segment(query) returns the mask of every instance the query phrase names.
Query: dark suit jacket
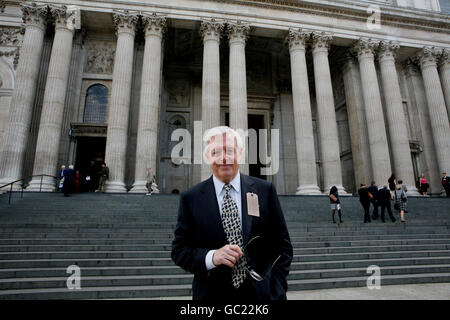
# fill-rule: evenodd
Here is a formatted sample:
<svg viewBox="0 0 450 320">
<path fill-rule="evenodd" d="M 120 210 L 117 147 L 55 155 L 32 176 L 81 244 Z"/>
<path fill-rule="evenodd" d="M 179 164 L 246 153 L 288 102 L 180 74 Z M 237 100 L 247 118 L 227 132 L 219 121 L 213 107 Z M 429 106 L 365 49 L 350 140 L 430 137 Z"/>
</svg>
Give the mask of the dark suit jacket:
<svg viewBox="0 0 450 320">
<path fill-rule="evenodd" d="M 379 191 L 377 186 L 372 186 L 372 185 L 367 188 L 368 190 L 373 196 L 372 202 L 374 202 L 378 201 L 379 195 Z"/>
<path fill-rule="evenodd" d="M 391 198 L 391 194 L 389 189 L 385 188 L 383 188 L 379 190 L 379 203 L 382 205 L 390 205 Z"/>
<path fill-rule="evenodd" d="M 250 300 L 269 300 L 286 299 L 287 283 L 287 278 L 293 254 L 292 246 L 277 194 L 273 184 L 264 180 L 241 174 L 242 224 L 244 245 L 255 236 L 261 236 L 248 245 L 246 250 L 247 264 L 262 276 L 266 275 L 263 281 L 259 282 L 252 280 L 256 292 L 256 297 L 249 297 Z M 175 237 L 172 244 L 172 259 L 177 265 L 194 274 L 193 286 L 193 300 L 209 299 L 213 300 L 230 299 L 223 296 L 224 288 L 231 284 L 231 268 L 221 265 L 207 272 L 205 258 L 209 250 L 218 249 L 228 244 L 223 227 L 213 181 L 213 176 L 181 194 Z M 246 195 L 249 191 L 258 195 L 260 218 L 248 215 Z M 280 256 L 272 269 L 272 263 Z"/>
</svg>

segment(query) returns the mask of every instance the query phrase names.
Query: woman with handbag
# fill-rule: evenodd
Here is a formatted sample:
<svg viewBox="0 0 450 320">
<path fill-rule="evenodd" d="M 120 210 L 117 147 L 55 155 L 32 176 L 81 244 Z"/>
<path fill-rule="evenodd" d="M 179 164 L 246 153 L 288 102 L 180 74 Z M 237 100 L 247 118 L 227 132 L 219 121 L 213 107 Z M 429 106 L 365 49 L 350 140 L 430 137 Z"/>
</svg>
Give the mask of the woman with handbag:
<svg viewBox="0 0 450 320">
<path fill-rule="evenodd" d="M 336 223 L 334 218 L 336 209 L 338 211 L 339 219 L 339 223 L 343 223 L 342 219 L 341 208 L 338 191 L 336 186 L 333 186 L 330 190 L 329 196 L 331 205 L 332 219 L 333 223 Z"/>
<path fill-rule="evenodd" d="M 407 198 L 406 194 L 402 188 L 402 185 L 398 184 L 396 188 L 395 194 L 394 207 L 396 210 L 400 211 L 401 222 L 403 223 L 406 222 L 404 216 L 407 211 Z"/>
</svg>

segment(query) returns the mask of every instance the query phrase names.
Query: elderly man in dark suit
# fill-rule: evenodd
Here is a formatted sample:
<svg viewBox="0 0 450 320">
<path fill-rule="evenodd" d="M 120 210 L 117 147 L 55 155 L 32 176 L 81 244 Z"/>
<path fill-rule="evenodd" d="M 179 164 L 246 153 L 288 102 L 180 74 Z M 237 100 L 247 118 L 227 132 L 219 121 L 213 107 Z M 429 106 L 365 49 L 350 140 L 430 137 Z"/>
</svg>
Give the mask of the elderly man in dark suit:
<svg viewBox="0 0 450 320">
<path fill-rule="evenodd" d="M 239 165 L 243 150 L 242 138 L 233 130 L 227 127 L 216 127 L 207 132 L 204 139 L 206 143 L 205 156 L 214 173 L 211 177 L 181 194 L 175 236 L 172 246 L 172 259 L 177 265 L 194 274 L 193 286 L 193 300 L 231 301 L 262 300 L 286 300 L 287 278 L 293 254 L 293 250 L 284 218 L 273 183 L 239 173 Z"/>
</svg>

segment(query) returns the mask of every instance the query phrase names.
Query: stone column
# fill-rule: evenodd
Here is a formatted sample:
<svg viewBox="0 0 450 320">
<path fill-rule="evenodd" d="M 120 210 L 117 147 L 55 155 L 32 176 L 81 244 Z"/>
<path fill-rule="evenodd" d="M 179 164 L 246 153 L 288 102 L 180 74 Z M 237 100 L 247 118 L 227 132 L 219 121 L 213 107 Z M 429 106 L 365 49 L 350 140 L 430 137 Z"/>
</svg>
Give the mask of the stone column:
<svg viewBox="0 0 450 320">
<path fill-rule="evenodd" d="M 22 46 L 20 49 L 20 57 L 17 68 L 14 90 L 13 91 L 7 127 L 3 139 L 3 145 L 2 152 L 0 156 L 0 185 L 5 184 L 23 178 L 23 167 L 28 138 L 31 122 L 42 53 L 46 26 L 47 6 L 25 5 L 21 5 L 25 27 L 25 32 Z M 15 184 L 15 187 L 19 188 L 20 184 Z"/>
<path fill-rule="evenodd" d="M 137 138 L 135 174 L 135 181 L 131 192 L 142 193 L 147 193 L 147 168 L 151 168 L 153 173 L 156 177 L 157 161 L 157 153 L 158 131 L 160 104 L 161 65 L 162 57 L 162 43 L 163 35 L 166 25 L 166 18 L 153 15 L 151 16 L 143 16 L 143 20 L 145 32 L 145 44 L 142 74 L 140 99 L 139 114 L 139 120 Z M 152 192 L 159 193 L 157 188 Z"/>
<path fill-rule="evenodd" d="M 406 79 L 409 83 L 409 88 L 410 96 L 417 109 L 421 135 L 422 139 L 423 157 L 425 157 L 426 169 L 422 169 L 422 170 L 429 182 L 430 186 L 430 190 L 429 194 L 439 194 L 442 188 L 441 181 L 441 177 L 438 166 L 434 144 L 432 131 L 427 104 L 426 96 L 420 71 L 416 65 L 410 61 L 405 66 Z"/>
<path fill-rule="evenodd" d="M 440 68 L 441 84 L 444 91 L 447 110 L 448 117 L 450 118 L 450 49 L 446 48 L 444 49 L 443 50 L 442 55 L 440 58 Z"/>
<path fill-rule="evenodd" d="M 203 132 L 209 129 L 220 125 L 220 58 L 219 51 L 220 37 L 224 26 L 223 23 L 212 20 L 208 21 L 202 21 L 200 29 L 200 33 L 203 39 L 204 44 L 203 57 L 202 94 L 202 126 Z M 208 164 L 202 163 L 201 178 L 202 181 L 208 178 L 212 172 Z"/>
<path fill-rule="evenodd" d="M 295 135 L 298 173 L 298 185 L 296 194 L 321 194 L 320 190 L 318 186 L 317 179 L 315 151 L 310 98 L 306 59 L 305 54 L 307 41 L 310 39 L 310 32 L 306 32 L 299 30 L 293 30 L 291 29 L 286 40 L 289 46 L 291 64 L 292 92 Z"/>
<path fill-rule="evenodd" d="M 379 60 L 381 72 L 383 89 L 386 105 L 386 115 L 388 124 L 391 146 L 391 150 L 394 164 L 393 165 L 397 179 L 401 179 L 407 187 L 409 195 L 419 195 L 415 183 L 415 176 L 413 168 L 406 121 L 397 72 L 395 64 L 395 57 L 400 47 L 398 43 L 391 41 L 381 41 L 379 49 Z"/>
<path fill-rule="evenodd" d="M 69 74 L 74 30 L 71 19 L 71 14 L 67 12 L 66 6 L 59 8 L 50 8 L 52 14 L 55 19 L 55 32 L 48 70 L 42 110 L 41 114 L 33 171 L 33 175 L 45 174 L 50 175 L 56 175 L 59 168 L 58 160 L 58 156 L 63 118 L 64 107 Z M 54 191 L 56 186 L 54 178 L 46 177 L 42 177 L 42 187 L 40 176 L 32 179 L 27 190 L 34 191 Z"/>
<path fill-rule="evenodd" d="M 356 187 L 359 188 L 360 184 L 363 183 L 369 184 L 372 179 L 372 168 L 370 156 L 369 143 L 364 106 L 364 101 L 362 92 L 361 77 L 359 72 L 359 68 L 356 61 L 351 55 L 348 54 L 343 62 L 343 76 L 345 92 L 347 110 L 352 150 L 352 155 L 355 177 Z"/>
<path fill-rule="evenodd" d="M 321 144 L 321 157 L 324 179 L 324 192 L 327 194 L 332 186 L 336 186 L 340 194 L 346 193 L 343 187 L 338 134 L 332 85 L 328 57 L 328 51 L 332 36 L 323 32 L 312 32 L 312 41 L 314 72 L 317 106 L 317 113 L 319 124 L 319 133 Z"/>
<path fill-rule="evenodd" d="M 436 152 L 437 159 L 440 173 L 450 171 L 450 132 L 448 116 L 445 104 L 444 97 L 437 69 L 437 60 L 439 53 L 435 48 L 424 47 L 422 51 L 419 53 L 418 58 L 422 72 L 428 105 L 429 114 Z"/>
<path fill-rule="evenodd" d="M 245 133 L 247 132 L 248 128 L 247 95 L 246 72 L 246 67 L 245 46 L 249 30 L 249 26 L 243 24 L 239 21 L 236 23 L 227 23 L 227 29 L 230 49 L 229 58 L 229 111 L 230 127 L 238 131 L 241 135 L 243 141 L 246 141 Z M 248 175 L 249 171 L 249 163 L 243 163 L 239 166 L 241 172 Z M 244 157 L 242 162 L 246 161 L 244 152 Z"/>
<path fill-rule="evenodd" d="M 108 123 L 107 138 L 105 156 L 105 162 L 109 169 L 110 174 L 106 186 L 106 192 L 125 192 L 127 191 L 124 181 L 125 176 L 126 156 L 128 133 L 128 126 L 130 103 L 133 65 L 134 51 L 134 41 L 136 25 L 138 19 L 137 15 L 129 14 L 128 12 L 114 14 L 114 22 L 116 26 L 117 34 L 117 41 L 114 64 L 111 97 L 108 114 Z"/>
<path fill-rule="evenodd" d="M 370 39 L 360 39 L 353 48 L 358 56 L 365 112 L 372 168 L 372 176 L 374 181 L 380 186 L 386 183 L 391 174 L 391 168 L 388 143 L 383 115 L 383 111 L 377 76 L 374 61 L 374 49 L 378 47 L 379 43 Z"/>
</svg>

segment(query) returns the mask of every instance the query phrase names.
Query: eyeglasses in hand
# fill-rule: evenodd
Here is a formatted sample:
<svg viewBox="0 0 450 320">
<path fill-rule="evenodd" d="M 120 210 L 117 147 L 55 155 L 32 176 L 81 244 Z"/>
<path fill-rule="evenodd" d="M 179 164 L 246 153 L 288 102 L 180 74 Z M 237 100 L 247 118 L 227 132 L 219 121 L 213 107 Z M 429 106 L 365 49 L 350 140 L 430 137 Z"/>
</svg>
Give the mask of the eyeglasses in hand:
<svg viewBox="0 0 450 320">
<path fill-rule="evenodd" d="M 258 282 L 263 280 L 264 278 L 255 271 L 252 269 L 250 269 L 246 264 L 245 267 L 246 270 L 254 280 L 258 281 Z M 247 243 L 243 248 L 242 250 L 246 259 L 248 261 L 246 251 L 248 245 L 254 240 L 258 238 L 260 238 L 260 236 L 255 236 L 247 242 Z M 280 254 L 275 260 L 272 265 L 272 268 L 281 256 Z"/>
</svg>

